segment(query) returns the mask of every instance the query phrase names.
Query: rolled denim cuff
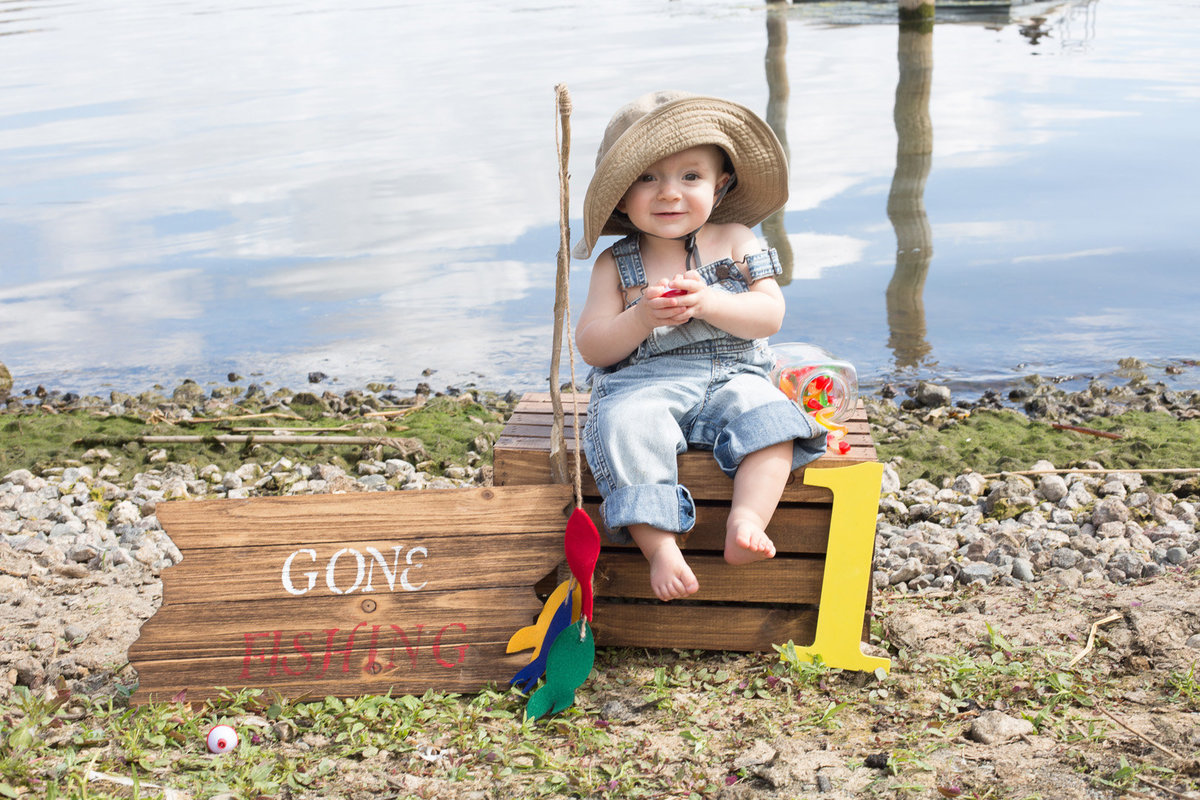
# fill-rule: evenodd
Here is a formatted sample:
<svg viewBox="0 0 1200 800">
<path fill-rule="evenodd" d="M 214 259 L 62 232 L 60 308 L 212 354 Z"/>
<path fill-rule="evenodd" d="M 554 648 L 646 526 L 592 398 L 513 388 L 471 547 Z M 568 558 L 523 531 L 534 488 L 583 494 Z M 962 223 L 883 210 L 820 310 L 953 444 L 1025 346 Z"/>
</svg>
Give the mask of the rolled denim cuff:
<svg viewBox="0 0 1200 800">
<path fill-rule="evenodd" d="M 695 523 L 695 504 L 689 491 L 681 485 L 649 484 L 622 487 L 614 490 L 601 504 L 601 516 L 607 533 L 612 540 L 619 543 L 627 543 L 632 541 L 626 526 L 633 524 L 646 524 L 663 531 L 675 533 L 683 533 L 691 530 Z"/>
<path fill-rule="evenodd" d="M 716 439 L 713 452 L 718 465 L 727 476 L 734 477 L 742 460 L 749 454 L 784 441 L 793 441 L 792 470 L 796 469 L 820 457 L 826 451 L 825 431 L 787 399 L 754 408 L 730 421 Z"/>
</svg>

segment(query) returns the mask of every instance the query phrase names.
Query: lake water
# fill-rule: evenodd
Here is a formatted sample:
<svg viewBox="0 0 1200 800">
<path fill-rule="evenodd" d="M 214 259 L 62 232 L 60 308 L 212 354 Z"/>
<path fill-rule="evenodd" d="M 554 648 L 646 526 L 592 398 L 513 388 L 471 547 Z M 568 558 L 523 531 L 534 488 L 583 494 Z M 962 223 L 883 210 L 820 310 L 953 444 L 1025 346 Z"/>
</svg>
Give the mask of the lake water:
<svg viewBox="0 0 1200 800">
<path fill-rule="evenodd" d="M 375 381 L 539 390 L 547 381 L 558 226 L 554 85 L 564 82 L 571 93 L 573 231 L 603 126 L 615 107 L 651 89 L 676 88 L 734 98 L 770 118 L 791 151 L 791 200 L 762 233 L 789 263 L 787 323 L 775 341 L 816 341 L 857 365 L 864 383 L 930 377 L 970 391 L 1023 374 L 1103 376 L 1125 355 L 1183 371 L 1165 378 L 1178 388 L 1200 387 L 1199 280 L 1200 3 L 1189 0 L 1077 0 L 972 6 L 941 3 L 932 33 L 900 33 L 892 2 L 809 2 L 787 7 L 729 0 L 423 0 L 124 0 L 120 3 L 26 0 L 0 4 L 0 356 L 21 388 L 134 391 L 187 378 L 223 384 L 229 372 L 299 388 L 315 370 L 346 389 Z M 589 264 L 573 264 L 571 306 L 582 308 Z"/>
</svg>

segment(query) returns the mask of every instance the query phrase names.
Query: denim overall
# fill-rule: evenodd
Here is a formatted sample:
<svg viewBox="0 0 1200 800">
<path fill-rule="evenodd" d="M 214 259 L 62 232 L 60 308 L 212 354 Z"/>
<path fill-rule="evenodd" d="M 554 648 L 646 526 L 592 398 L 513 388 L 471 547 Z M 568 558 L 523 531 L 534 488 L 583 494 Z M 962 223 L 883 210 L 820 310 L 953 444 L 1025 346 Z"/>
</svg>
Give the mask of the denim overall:
<svg viewBox="0 0 1200 800">
<path fill-rule="evenodd" d="M 765 339 L 749 340 L 736 337 L 697 318 L 680 326 L 658 326 L 633 354 L 614 366 L 593 370 L 591 396 L 583 440 L 584 454 L 604 500 L 600 514 L 611 539 L 629 542 L 626 525 L 644 523 L 668 532 L 688 532 L 695 523 L 695 505 L 688 490 L 678 483 L 676 457 L 691 447 L 711 450 L 720 468 L 732 479 L 745 455 L 784 441 L 794 441 L 792 469 L 798 468 L 825 453 L 825 432 L 768 380 L 774 360 Z M 742 263 L 727 258 L 701 267 L 698 272 L 713 290 L 733 293 L 748 292 L 750 282 L 782 272 L 775 250 L 749 254 Z M 612 247 L 623 290 L 647 286 L 637 234 L 621 240 Z"/>
</svg>

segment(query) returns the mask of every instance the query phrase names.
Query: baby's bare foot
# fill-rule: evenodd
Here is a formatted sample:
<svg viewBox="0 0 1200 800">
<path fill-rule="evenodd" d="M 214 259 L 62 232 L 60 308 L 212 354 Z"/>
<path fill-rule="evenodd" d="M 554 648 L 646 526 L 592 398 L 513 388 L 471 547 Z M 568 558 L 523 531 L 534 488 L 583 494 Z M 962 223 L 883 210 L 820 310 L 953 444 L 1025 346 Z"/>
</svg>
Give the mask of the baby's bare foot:
<svg viewBox="0 0 1200 800">
<path fill-rule="evenodd" d="M 650 577 L 651 587 L 657 597 L 664 602 L 685 597 L 695 593 L 699 588 L 698 581 L 677 546 L 660 547 L 650 560 Z"/>
<path fill-rule="evenodd" d="M 748 520 L 732 522 L 728 525 L 724 555 L 726 561 L 737 566 L 775 557 L 776 549 L 772 541 L 761 527 Z"/>
</svg>

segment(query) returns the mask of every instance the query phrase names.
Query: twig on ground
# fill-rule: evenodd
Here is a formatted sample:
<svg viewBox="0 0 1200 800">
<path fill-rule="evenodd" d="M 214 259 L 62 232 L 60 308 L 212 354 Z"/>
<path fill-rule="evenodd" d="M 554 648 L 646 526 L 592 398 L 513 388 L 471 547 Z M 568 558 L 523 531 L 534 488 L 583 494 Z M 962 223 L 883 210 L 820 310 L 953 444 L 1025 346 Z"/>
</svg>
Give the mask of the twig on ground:
<svg viewBox="0 0 1200 800">
<path fill-rule="evenodd" d="M 1141 739 L 1148 744 L 1169 756 L 1180 761 L 1186 760 L 1185 757 L 1173 751 L 1142 733 L 1133 728 L 1123 721 L 1101 706 L 1097 706 L 1097 709 L 1108 718 L 1129 732 Z"/>
<path fill-rule="evenodd" d="M 268 431 L 273 432 L 281 432 L 315 433 L 334 432 L 354 429 L 354 426 L 348 425 L 334 427 L 290 427 L 267 426 L 245 427 L 234 427 L 230 429 L 232 433 L 251 433 Z"/>
<path fill-rule="evenodd" d="M 387 446 L 403 451 L 406 447 L 393 437 L 366 436 L 286 435 L 242 435 L 215 434 L 211 435 L 150 435 L 126 437 L 98 436 L 90 436 L 77 440 L 79 444 L 89 446 L 123 444 L 130 442 L 138 442 L 142 444 L 201 444 L 214 443 L 239 445 L 254 444 L 299 444 Z"/>
<path fill-rule="evenodd" d="M 84 776 L 88 782 L 102 781 L 114 783 L 121 786 L 145 789 L 152 789 L 161 790 L 166 800 L 180 800 L 188 796 L 181 792 L 159 784 L 139 781 L 123 776 L 107 774 L 89 768 Z"/>
<path fill-rule="evenodd" d="M 1066 666 L 1067 670 L 1071 668 L 1093 650 L 1095 636 L 1099 627 L 1110 622 L 1116 621 L 1123 618 L 1121 614 L 1113 614 L 1109 616 L 1097 621 L 1092 624 L 1084 649 L 1073 658 Z"/>
<path fill-rule="evenodd" d="M 421 408 L 423 404 L 417 404 L 409 407 L 396 409 L 366 412 L 364 416 L 390 419 L 406 415 L 415 411 Z"/>
<path fill-rule="evenodd" d="M 179 424 L 196 424 L 230 422 L 237 422 L 255 419 L 277 418 L 297 420 L 304 420 L 304 417 L 294 414 L 287 414 L 280 412 L 265 412 L 260 413 L 229 417 L 188 418 L 179 420 Z"/>
<path fill-rule="evenodd" d="M 1052 427 L 1058 430 L 1070 431 L 1100 437 L 1112 439 L 1123 439 L 1122 435 L 1117 433 L 1102 431 L 1096 429 L 1060 423 L 1050 423 Z"/>
<path fill-rule="evenodd" d="M 987 479 L 1015 475 L 1072 474 L 1111 474 L 1124 473 L 1147 474 L 1181 474 L 1200 473 L 1200 468 L 1120 468 L 1082 469 L 1063 468 L 1059 469 L 1026 470 L 1022 471 L 1006 471 L 995 473 L 981 474 L 980 477 Z"/>
<path fill-rule="evenodd" d="M 1199 797 L 1195 792 L 1182 793 L 1171 789 L 1147 778 L 1140 774 L 1136 777 L 1141 781 L 1154 788 L 1175 797 L 1184 798 L 1184 800 L 1195 800 Z"/>
</svg>

